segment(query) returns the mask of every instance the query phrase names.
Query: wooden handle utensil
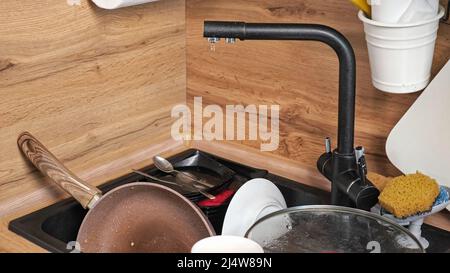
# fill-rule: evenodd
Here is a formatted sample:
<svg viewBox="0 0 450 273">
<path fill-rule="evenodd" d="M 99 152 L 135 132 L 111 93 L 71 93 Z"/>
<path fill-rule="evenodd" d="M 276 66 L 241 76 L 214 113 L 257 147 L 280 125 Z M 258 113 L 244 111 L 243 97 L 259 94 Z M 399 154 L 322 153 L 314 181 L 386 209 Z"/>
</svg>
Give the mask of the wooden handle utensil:
<svg viewBox="0 0 450 273">
<path fill-rule="evenodd" d="M 42 144 L 28 132 L 24 132 L 18 136 L 18 145 L 23 153 L 33 164 L 39 170 L 64 190 L 71 195 L 85 208 L 91 208 L 95 205 L 96 201 L 100 199 L 101 195 L 101 191 L 85 182 L 69 170 Z"/>
</svg>

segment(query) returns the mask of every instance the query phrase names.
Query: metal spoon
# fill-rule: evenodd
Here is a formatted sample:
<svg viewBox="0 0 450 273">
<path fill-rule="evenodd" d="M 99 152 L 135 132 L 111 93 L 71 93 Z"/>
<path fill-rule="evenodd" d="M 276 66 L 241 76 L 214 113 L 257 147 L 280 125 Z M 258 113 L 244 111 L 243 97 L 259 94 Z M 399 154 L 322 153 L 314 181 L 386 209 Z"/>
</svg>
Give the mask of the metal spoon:
<svg viewBox="0 0 450 273">
<path fill-rule="evenodd" d="M 166 181 L 150 175 L 146 173 L 136 170 L 133 169 L 133 172 L 137 174 L 141 175 L 150 179 L 163 183 L 171 184 L 172 185 L 176 185 L 180 187 L 185 187 L 192 191 L 194 191 L 198 192 L 207 198 L 213 200 L 216 198 L 215 196 L 201 190 L 192 185 L 181 182 L 182 183 L 176 183 L 168 181 Z"/>
<path fill-rule="evenodd" d="M 154 156 L 153 159 L 155 166 L 160 170 L 167 173 L 174 174 L 180 176 L 181 180 L 185 181 L 187 179 L 186 178 L 192 181 L 202 185 L 209 188 L 215 187 L 212 185 L 201 179 L 200 179 L 193 175 L 188 173 L 179 171 L 175 169 L 174 168 L 172 164 L 166 159 L 160 156 Z"/>
<path fill-rule="evenodd" d="M 133 172 L 140 175 L 156 181 L 163 183 L 170 184 L 170 185 L 183 186 L 179 184 L 174 182 L 163 180 L 148 174 L 134 169 L 132 169 Z"/>
</svg>

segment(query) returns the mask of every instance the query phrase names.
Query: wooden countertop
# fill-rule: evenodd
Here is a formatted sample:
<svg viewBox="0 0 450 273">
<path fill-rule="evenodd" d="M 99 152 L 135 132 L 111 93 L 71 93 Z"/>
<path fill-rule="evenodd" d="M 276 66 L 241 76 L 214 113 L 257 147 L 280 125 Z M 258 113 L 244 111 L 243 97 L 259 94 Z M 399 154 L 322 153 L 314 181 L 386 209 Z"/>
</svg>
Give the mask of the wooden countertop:
<svg viewBox="0 0 450 273">
<path fill-rule="evenodd" d="M 139 168 L 151 163 L 150 159 L 153 155 L 160 154 L 167 156 L 173 155 L 189 148 L 197 148 L 217 155 L 224 158 L 237 161 L 259 168 L 264 168 L 275 174 L 297 181 L 326 190 L 330 190 L 330 183 L 323 178 L 314 168 L 308 169 L 301 168 L 293 161 L 276 155 L 263 153 L 242 145 L 231 143 L 205 142 L 180 143 L 169 140 L 152 147 L 134 158 L 127 158 L 118 160 L 96 170 L 90 170 L 78 175 L 93 184 L 98 185 L 126 173 L 132 168 Z M 16 234 L 8 230 L 8 223 L 15 218 L 22 216 L 59 201 L 68 196 L 62 193 L 49 183 L 49 186 L 38 189 L 32 194 L 24 195 L 18 194 L 10 199 L 8 204 L 0 204 L 0 252 L 47 252 L 47 251 Z M 450 231 L 450 214 L 447 210 L 438 214 L 428 217 L 426 222 L 437 227 Z"/>
</svg>

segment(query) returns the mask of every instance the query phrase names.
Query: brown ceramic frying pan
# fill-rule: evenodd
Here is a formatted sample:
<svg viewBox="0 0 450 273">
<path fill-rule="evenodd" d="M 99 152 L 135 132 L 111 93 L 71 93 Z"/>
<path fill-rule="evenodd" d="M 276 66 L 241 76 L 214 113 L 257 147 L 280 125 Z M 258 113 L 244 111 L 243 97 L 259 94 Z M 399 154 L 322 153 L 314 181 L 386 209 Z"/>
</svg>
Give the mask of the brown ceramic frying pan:
<svg viewBox="0 0 450 273">
<path fill-rule="evenodd" d="M 30 134 L 26 132 L 20 135 L 18 139 L 18 145 L 26 157 L 45 175 L 74 197 L 84 208 L 90 209 L 83 221 L 78 233 L 77 240 L 81 247 L 81 252 L 190 252 L 192 246 L 199 240 L 214 235 L 214 230 L 203 212 L 183 196 L 175 191 L 161 185 L 145 182 L 130 183 L 116 188 L 103 195 L 99 189 L 83 181 L 69 170 L 35 138 Z"/>
</svg>

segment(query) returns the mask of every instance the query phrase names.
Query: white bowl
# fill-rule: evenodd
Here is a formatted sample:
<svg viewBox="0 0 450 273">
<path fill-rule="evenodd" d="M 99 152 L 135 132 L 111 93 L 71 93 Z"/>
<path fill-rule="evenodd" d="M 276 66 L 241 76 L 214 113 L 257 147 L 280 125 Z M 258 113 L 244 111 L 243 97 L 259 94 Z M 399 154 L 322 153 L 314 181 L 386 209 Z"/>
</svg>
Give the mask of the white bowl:
<svg viewBox="0 0 450 273">
<path fill-rule="evenodd" d="M 220 236 L 214 236 L 203 239 L 197 242 L 191 249 L 191 253 L 264 253 L 263 248 L 257 243 L 252 240 L 243 237 L 226 235 Z"/>
</svg>

